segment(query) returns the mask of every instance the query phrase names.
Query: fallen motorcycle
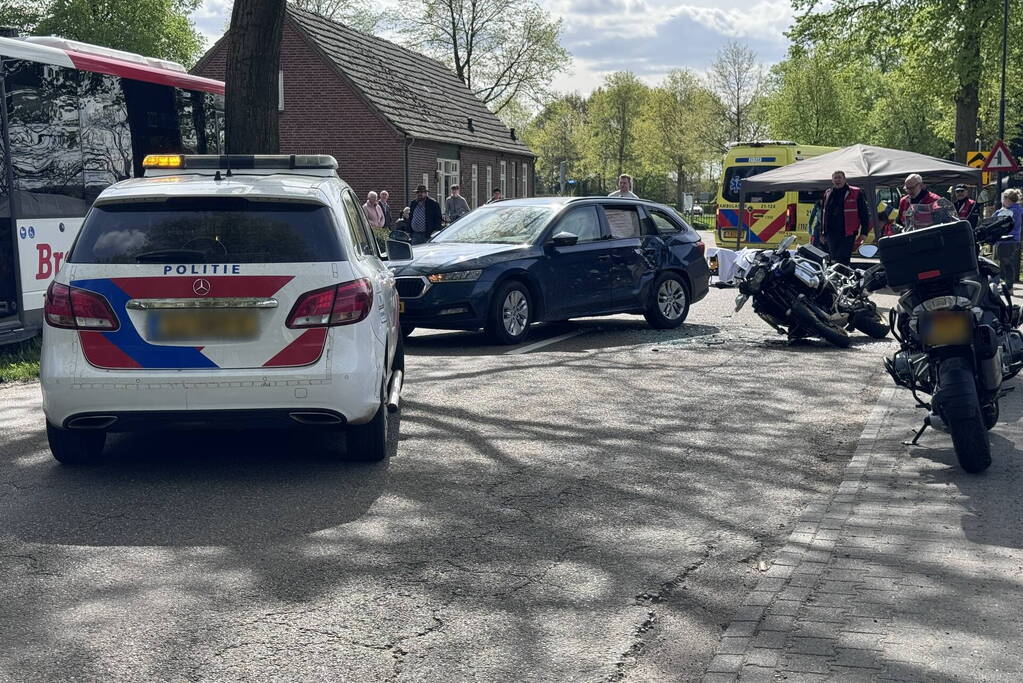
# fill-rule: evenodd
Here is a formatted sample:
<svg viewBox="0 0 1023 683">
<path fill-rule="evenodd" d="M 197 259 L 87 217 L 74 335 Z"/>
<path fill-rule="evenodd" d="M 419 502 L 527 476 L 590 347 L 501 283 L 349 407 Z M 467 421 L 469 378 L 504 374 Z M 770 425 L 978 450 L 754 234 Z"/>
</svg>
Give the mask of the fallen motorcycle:
<svg viewBox="0 0 1023 683">
<path fill-rule="evenodd" d="M 728 285 L 738 287 L 735 310 L 739 311 L 752 298 L 755 313 L 777 331 L 791 339 L 806 337 L 819 337 L 838 347 L 849 347 L 850 339 L 847 330 L 858 329 L 873 337 L 884 337 L 889 329 L 881 321 L 875 305 L 870 301 L 866 286 L 873 275 L 839 264 L 829 265 L 825 252 L 810 245 L 802 245 L 793 252 L 788 251 L 796 237 L 790 235 L 774 250 L 744 249 L 737 254 L 734 269 Z"/>
<path fill-rule="evenodd" d="M 884 272 L 874 278 L 871 288 L 886 285 L 900 295 L 897 307 L 891 311 L 891 327 L 901 349 L 884 364 L 896 384 L 910 389 L 915 400 L 929 412 L 911 444 L 915 445 L 929 426 L 950 434 L 960 466 L 968 472 L 981 472 L 991 465 L 990 443 L 987 432 L 998 422 L 1000 400 L 1009 390 L 1002 383 L 1023 369 L 1023 336 L 1018 329 L 1021 318 L 1020 307 L 1011 302 L 1011 288 L 1000 280 L 997 264 L 978 255 L 980 244 L 996 242 L 1012 230 L 1011 218 L 996 216 L 981 223 L 975 231 L 967 221 L 940 223 L 879 240 L 878 246 L 861 247 L 860 254 L 870 256 L 879 251 Z M 928 207 L 930 214 L 953 220 L 947 206 Z M 930 395 L 929 402 L 920 395 Z"/>
</svg>

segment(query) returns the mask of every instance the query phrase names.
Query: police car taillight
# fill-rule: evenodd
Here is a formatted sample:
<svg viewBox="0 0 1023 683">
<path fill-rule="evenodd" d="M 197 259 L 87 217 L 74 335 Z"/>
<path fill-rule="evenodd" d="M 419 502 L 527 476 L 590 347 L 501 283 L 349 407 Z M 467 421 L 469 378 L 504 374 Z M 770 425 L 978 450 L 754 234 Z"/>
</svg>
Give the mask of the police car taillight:
<svg viewBox="0 0 1023 683">
<path fill-rule="evenodd" d="M 67 329 L 113 331 L 118 329 L 119 322 L 105 298 L 98 294 L 52 281 L 47 291 L 44 306 L 44 315 L 47 323 L 54 327 Z"/>
<path fill-rule="evenodd" d="M 361 279 L 305 293 L 299 297 L 287 319 L 286 326 L 292 329 L 337 326 L 356 323 L 367 317 L 372 306 L 373 296 L 372 283 L 367 279 Z"/>
</svg>

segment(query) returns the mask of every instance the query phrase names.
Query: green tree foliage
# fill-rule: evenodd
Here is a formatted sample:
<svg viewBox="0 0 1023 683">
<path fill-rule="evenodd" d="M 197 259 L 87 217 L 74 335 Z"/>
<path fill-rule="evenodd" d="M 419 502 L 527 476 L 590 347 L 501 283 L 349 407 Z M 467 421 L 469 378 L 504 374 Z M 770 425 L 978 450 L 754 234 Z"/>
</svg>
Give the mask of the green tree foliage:
<svg viewBox="0 0 1023 683">
<path fill-rule="evenodd" d="M 593 92 L 589 98 L 587 124 L 588 134 L 584 141 L 584 159 L 587 170 L 598 179 L 599 185 L 602 189 L 611 185 L 611 179 L 638 167 L 644 148 L 651 143 L 639 138 L 641 117 L 647 106 L 650 89 L 631 72 L 615 72 L 606 77 L 604 85 Z"/>
<path fill-rule="evenodd" d="M 568 177 L 578 176 L 583 170 L 581 164 L 587 131 L 587 100 L 577 94 L 568 94 L 549 102 L 524 129 L 523 140 L 537 155 L 535 169 L 542 187 L 551 192 L 558 185 L 560 177 L 560 163 L 566 162 Z"/>
<path fill-rule="evenodd" d="M 173 60 L 191 66 L 200 55 L 204 47 L 204 40 L 191 23 L 189 16 L 200 4 L 200 0 L 53 0 L 45 5 L 34 31 L 41 34 L 49 34 L 150 56 Z"/>
<path fill-rule="evenodd" d="M 815 145 L 844 146 L 861 141 L 863 106 L 871 107 L 872 102 L 861 100 L 862 69 L 841 69 L 834 58 L 819 52 L 794 55 L 771 68 L 770 93 L 766 105 L 772 136 Z"/>
<path fill-rule="evenodd" d="M 687 181 L 698 177 L 708 160 L 716 156 L 712 141 L 720 137 L 719 130 L 723 123 L 714 117 L 721 109 L 719 102 L 708 88 L 692 71 L 680 69 L 670 72 L 661 85 L 651 90 L 640 124 L 644 175 L 673 179 L 674 185 L 673 199 L 680 209 Z M 656 184 L 649 183 L 651 190 L 656 190 Z"/>
<path fill-rule="evenodd" d="M 405 18 L 400 23 L 401 34 L 407 44 L 447 64 L 463 82 L 495 113 L 499 113 L 513 101 L 536 103 L 544 101 L 550 94 L 550 82 L 570 65 L 570 57 L 559 41 L 562 28 L 561 21 L 554 18 L 534 0 L 415 0 L 402 8 Z"/>
<path fill-rule="evenodd" d="M 720 131 L 724 134 L 715 142 L 718 149 L 723 152 L 729 142 L 763 139 L 767 131 L 767 120 L 765 102 L 766 79 L 763 67 L 754 51 L 745 45 L 732 41 L 719 51 L 709 70 L 709 84 L 718 97 L 720 116 L 726 124 Z"/>
<path fill-rule="evenodd" d="M 35 29 L 43 15 L 45 7 L 39 2 L 31 0 L 5 0 L 0 3 L 0 27 L 8 27 L 17 29 L 25 34 L 34 33 Z"/>
<path fill-rule="evenodd" d="M 986 36 L 999 31 L 1001 19 L 1001 0 L 890 0 L 886 2 L 864 2 L 860 0 L 832 0 L 825 5 L 821 0 L 792 0 L 798 16 L 790 36 L 797 46 L 828 52 L 841 64 L 869 65 L 885 82 L 889 93 L 895 85 L 904 89 L 893 95 L 893 101 L 903 105 L 913 83 L 929 83 L 931 89 L 943 92 L 939 103 L 946 126 L 934 132 L 947 135 L 954 140 L 956 158 L 962 159 L 974 145 L 982 103 L 993 95 L 982 89 L 983 75 L 997 66 L 997 54 L 991 50 Z M 1021 0 L 1012 0 L 1019 9 Z"/>
</svg>

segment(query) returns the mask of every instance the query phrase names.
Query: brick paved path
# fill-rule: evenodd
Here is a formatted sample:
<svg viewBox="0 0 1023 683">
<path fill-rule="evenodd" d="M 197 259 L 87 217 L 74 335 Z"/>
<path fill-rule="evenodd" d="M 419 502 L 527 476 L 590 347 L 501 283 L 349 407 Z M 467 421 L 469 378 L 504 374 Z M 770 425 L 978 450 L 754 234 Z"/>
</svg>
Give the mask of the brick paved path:
<svg viewBox="0 0 1023 683">
<path fill-rule="evenodd" d="M 968 475 L 958 468 L 948 435 L 928 431 L 919 449 L 901 445 L 922 417 L 906 391 L 886 389 L 871 414 L 842 484 L 831 501 L 808 508 L 793 533 L 728 627 L 703 681 L 930 680 L 940 681 L 1023 680 L 1023 472 L 1014 442 L 1023 443 L 1023 395 L 1011 394 L 1002 402 L 1002 418 L 991 434 L 994 464 L 983 476 Z"/>
</svg>

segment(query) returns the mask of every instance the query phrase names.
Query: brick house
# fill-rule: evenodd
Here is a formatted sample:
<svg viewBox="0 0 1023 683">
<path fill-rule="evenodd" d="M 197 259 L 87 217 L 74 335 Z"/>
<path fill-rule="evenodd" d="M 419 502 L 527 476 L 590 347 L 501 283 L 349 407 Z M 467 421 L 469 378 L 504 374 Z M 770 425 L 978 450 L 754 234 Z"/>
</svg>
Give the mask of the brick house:
<svg viewBox="0 0 1023 683">
<path fill-rule="evenodd" d="M 383 39 L 368 35 L 289 5 L 283 30 L 280 87 L 280 153 L 327 153 L 339 161 L 339 174 L 362 198 L 369 190 L 388 190 L 395 220 L 418 184 L 427 184 L 433 197 L 443 199 L 456 181 L 472 208 L 487 202 L 494 187 L 502 187 L 506 198 L 533 195 L 534 154 L 445 65 Z M 226 39 L 219 40 L 193 68 L 193 73 L 223 80 L 226 66 Z"/>
</svg>

